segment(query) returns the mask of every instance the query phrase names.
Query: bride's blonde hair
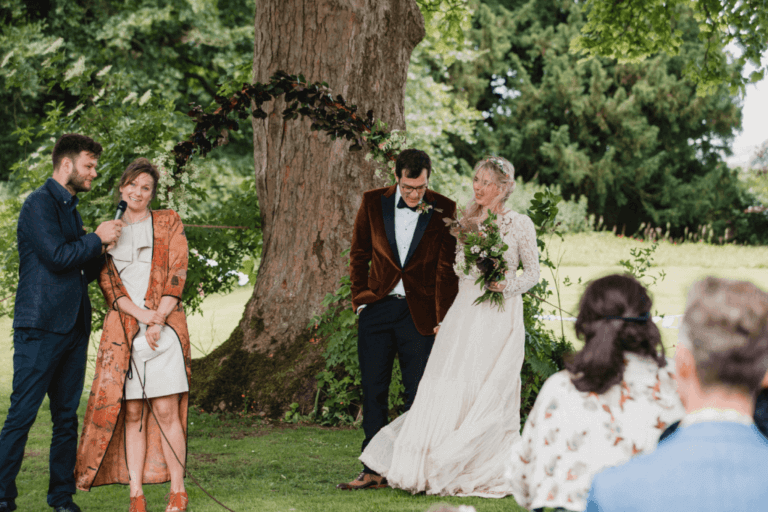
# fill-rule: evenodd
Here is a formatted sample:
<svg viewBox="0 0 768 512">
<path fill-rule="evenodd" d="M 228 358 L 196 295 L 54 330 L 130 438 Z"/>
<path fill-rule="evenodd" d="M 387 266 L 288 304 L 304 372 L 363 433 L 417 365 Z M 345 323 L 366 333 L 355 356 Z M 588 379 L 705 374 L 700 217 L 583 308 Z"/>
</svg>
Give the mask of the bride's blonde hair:
<svg viewBox="0 0 768 512">
<path fill-rule="evenodd" d="M 466 208 L 463 217 L 459 220 L 464 224 L 468 223 L 478 224 L 487 218 L 487 211 L 490 210 L 497 215 L 502 213 L 503 206 L 511 195 L 515 188 L 514 169 L 513 165 L 503 157 L 492 156 L 478 162 L 474 168 L 474 178 L 482 171 L 487 171 L 492 183 L 497 186 L 500 192 L 488 207 L 482 207 L 476 203 L 474 196 Z"/>
</svg>

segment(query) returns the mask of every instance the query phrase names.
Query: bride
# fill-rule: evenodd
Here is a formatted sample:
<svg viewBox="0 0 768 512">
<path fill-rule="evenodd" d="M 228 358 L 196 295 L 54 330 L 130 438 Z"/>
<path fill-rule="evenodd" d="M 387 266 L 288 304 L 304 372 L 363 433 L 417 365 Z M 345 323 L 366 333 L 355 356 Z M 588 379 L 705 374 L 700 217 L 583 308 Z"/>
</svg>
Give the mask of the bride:
<svg viewBox="0 0 768 512">
<path fill-rule="evenodd" d="M 389 485 L 416 493 L 463 496 L 502 497 L 511 494 L 510 484 L 504 475 L 513 444 L 519 440 L 520 419 L 519 412 L 521 385 L 520 373 L 524 358 L 525 336 L 522 295 L 540 279 L 535 229 L 530 217 L 503 208 L 515 186 L 513 165 L 501 157 L 490 157 L 475 165 L 474 197 L 461 221 L 463 226 L 477 225 L 488 217 L 488 210 L 496 214 L 498 225 L 508 248 L 504 255 L 512 278 L 488 286 L 489 290 L 503 293 L 505 303 L 503 310 L 487 301 L 475 306 L 473 302 L 486 291 L 474 283 L 480 275 L 476 268 L 464 274 L 464 248 L 459 242 L 454 268 L 460 279 L 459 292 L 441 326 L 411 409 L 384 428 L 373 438 L 359 458 L 366 466 L 386 477 Z M 520 276 L 513 273 L 521 260 L 525 270 Z"/>
</svg>

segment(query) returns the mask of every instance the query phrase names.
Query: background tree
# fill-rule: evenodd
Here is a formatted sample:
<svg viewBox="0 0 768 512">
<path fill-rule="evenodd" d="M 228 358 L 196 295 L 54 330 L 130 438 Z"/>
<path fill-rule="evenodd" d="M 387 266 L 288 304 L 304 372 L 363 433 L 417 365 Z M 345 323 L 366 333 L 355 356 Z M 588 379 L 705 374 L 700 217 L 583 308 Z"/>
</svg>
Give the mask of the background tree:
<svg viewBox="0 0 768 512">
<path fill-rule="evenodd" d="M 140 155 L 167 163 L 170 149 L 192 127 L 185 115 L 189 100 L 210 104 L 220 81 L 249 79 L 253 35 L 252 3 L 241 1 L 227 3 L 232 10 L 219 10 L 216 0 L 187 0 L 80 3 L 56 1 L 34 3 L 11 0 L 0 7 L 0 84 L 7 121 L 0 128 L 0 181 L 0 189 L 6 200 L 0 207 L 0 290 L 0 314 L 11 314 L 17 277 L 18 255 L 15 248 L 15 223 L 23 197 L 50 176 L 50 153 L 54 139 L 71 130 L 91 135 L 105 146 L 92 192 L 83 196 L 79 208 L 88 227 L 114 215 L 113 188 L 126 165 Z M 185 183 L 166 182 L 160 191 L 176 188 L 174 195 L 162 194 L 151 207 L 172 206 L 182 209 L 186 224 L 213 224 L 251 227 L 247 230 L 210 230 L 191 228 L 186 231 L 197 257 L 191 258 L 185 304 L 191 313 L 198 308 L 203 295 L 230 289 L 237 282 L 231 273 L 240 269 L 245 258 L 258 258 L 261 232 L 258 228 L 258 207 L 252 175 L 252 138 L 250 125 L 245 126 L 246 135 L 230 134 L 228 145 L 205 160 L 198 161 Z M 94 325 L 99 325 L 104 311 L 97 285 L 90 294 L 96 301 Z M 206 264 L 208 257 L 217 260 L 217 267 Z"/>
<path fill-rule="evenodd" d="M 581 28 L 581 36 L 573 40 L 572 49 L 588 54 L 616 58 L 620 64 L 637 62 L 662 52 L 670 56 L 679 55 L 685 46 L 688 18 L 693 17 L 699 27 L 698 37 L 706 51 L 696 54 L 684 64 L 684 74 L 698 85 L 697 94 L 704 95 L 715 92 L 720 84 L 728 84 L 734 93 L 740 88 L 743 94 L 746 83 L 760 81 L 766 71 L 761 59 L 768 46 L 768 10 L 762 0 L 745 0 L 737 2 L 722 2 L 718 0 L 627 0 L 620 2 L 609 0 L 592 0 L 584 4 L 588 22 Z M 740 70 L 748 60 L 757 68 L 748 78 L 732 71 L 724 51 L 731 43 L 743 51 L 735 60 Z"/>
<path fill-rule="evenodd" d="M 469 102 L 482 112 L 485 119 L 477 125 L 476 146 L 456 145 L 457 156 L 471 163 L 484 153 L 497 153 L 510 159 L 523 179 L 561 186 L 564 198 L 587 196 L 591 213 L 604 217 L 606 224 L 633 233 L 641 222 L 662 226 L 669 223 L 676 232 L 727 217 L 739 209 L 743 198 L 737 176 L 725 166 L 721 153 L 727 153 L 735 129 L 740 128 L 740 110 L 737 98 L 722 84 L 706 97 L 697 97 L 695 84 L 683 75 L 686 62 L 698 59 L 709 50 L 698 38 L 698 28 L 691 12 L 681 7 L 676 10 L 676 24 L 683 41 L 679 56 L 656 55 L 639 63 L 620 64 L 610 58 L 595 58 L 581 62 L 568 48 L 584 24 L 581 4 L 567 0 L 489 0 L 477 4 L 469 37 L 483 55 L 469 63 L 457 62 L 451 67 L 448 83 L 469 93 Z M 739 67 L 731 64 L 729 70 L 738 74 Z"/>
<path fill-rule="evenodd" d="M 285 121 L 280 114 L 286 104 L 278 98 L 265 120 L 253 120 L 256 179 L 263 229 L 263 252 L 253 296 L 246 306 L 243 318 L 230 339 L 204 359 L 194 364 L 195 380 L 192 391 L 195 401 L 206 409 L 239 407 L 245 397 L 267 415 L 281 415 L 289 403 L 314 404 L 315 376 L 324 365 L 320 349 L 308 343 L 306 324 L 322 303 L 321 290 L 330 290 L 348 269 L 339 255 L 349 246 L 352 227 L 363 191 L 383 184 L 360 153 L 349 155 L 349 141 L 332 141 L 317 133 L 310 133 L 310 120 Z M 412 50 L 425 35 L 424 20 L 414 0 L 325 1 L 287 5 L 281 0 L 260 2 L 255 20 L 254 79 L 264 83 L 276 70 L 301 71 L 310 82 L 326 81 L 333 90 L 342 94 L 349 103 L 359 105 L 362 112 L 371 109 L 393 129 L 405 128 L 403 112 L 406 76 Z"/>
<path fill-rule="evenodd" d="M 36 134 L 50 102 L 57 101 L 68 111 L 76 107 L 84 89 L 61 76 L 63 70 L 87 70 L 94 75 L 106 66 L 111 66 L 110 79 L 106 87 L 136 93 L 140 98 L 148 89 L 155 98 L 171 101 L 177 111 L 184 112 L 190 102 L 209 106 L 220 84 L 232 79 L 246 81 L 250 79 L 250 67 L 242 65 L 251 61 L 253 34 L 253 3 L 247 0 L 230 0 L 220 6 L 219 0 L 107 0 L 96 3 L 49 0 L 38 2 L 7 0 L 0 9 L 0 19 L 3 29 L 0 35 L 0 105 L 6 121 L 0 128 L 0 180 L 7 180 L 11 165 L 44 140 Z M 247 136 L 232 135 L 232 147 L 211 156 L 219 161 L 231 155 L 250 154 L 250 127 L 246 127 Z M 173 120 L 179 129 L 187 129 L 187 122 L 183 118 Z M 25 136 L 31 143 L 25 146 L 17 143 Z M 252 164 L 243 166 L 249 176 Z"/>
</svg>

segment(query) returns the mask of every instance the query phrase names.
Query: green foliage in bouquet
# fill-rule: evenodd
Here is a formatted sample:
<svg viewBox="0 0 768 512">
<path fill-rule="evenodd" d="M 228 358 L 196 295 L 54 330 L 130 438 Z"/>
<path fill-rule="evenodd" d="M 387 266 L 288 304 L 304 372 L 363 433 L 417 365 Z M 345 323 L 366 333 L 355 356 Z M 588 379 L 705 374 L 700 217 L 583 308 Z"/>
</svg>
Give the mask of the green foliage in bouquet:
<svg viewBox="0 0 768 512">
<path fill-rule="evenodd" d="M 463 226 L 457 221 L 452 222 L 452 231 L 463 246 L 464 262 L 462 269 L 465 275 L 469 275 L 473 268 L 477 268 L 480 274 L 474 283 L 484 288 L 485 292 L 472 303 L 476 305 L 489 301 L 503 311 L 504 307 L 504 298 L 502 293 L 492 291 L 486 288 L 489 284 L 505 280 L 508 272 L 508 266 L 503 256 L 504 252 L 508 250 L 508 246 L 504 241 L 497 222 L 497 216 L 489 210 L 487 218 L 478 226 Z"/>
</svg>

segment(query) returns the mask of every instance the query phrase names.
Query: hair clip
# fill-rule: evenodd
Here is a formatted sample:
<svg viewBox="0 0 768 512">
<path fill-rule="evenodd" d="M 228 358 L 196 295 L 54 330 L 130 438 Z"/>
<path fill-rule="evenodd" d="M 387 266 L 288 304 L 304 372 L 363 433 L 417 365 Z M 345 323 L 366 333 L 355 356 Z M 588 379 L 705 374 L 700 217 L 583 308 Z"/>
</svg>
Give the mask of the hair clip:
<svg viewBox="0 0 768 512">
<path fill-rule="evenodd" d="M 647 312 L 642 315 L 638 317 L 632 317 L 612 316 L 608 316 L 604 319 L 611 320 L 621 320 L 641 323 L 646 322 L 650 319 L 650 312 Z"/>
</svg>

